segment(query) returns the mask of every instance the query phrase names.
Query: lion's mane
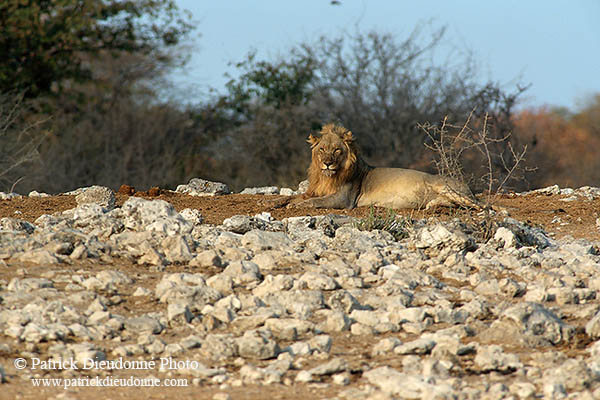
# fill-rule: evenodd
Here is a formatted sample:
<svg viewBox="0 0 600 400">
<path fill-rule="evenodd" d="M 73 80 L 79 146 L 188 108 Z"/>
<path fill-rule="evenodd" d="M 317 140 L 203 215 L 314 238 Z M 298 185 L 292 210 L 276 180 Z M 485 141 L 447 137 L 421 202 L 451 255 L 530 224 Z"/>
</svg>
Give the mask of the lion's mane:
<svg viewBox="0 0 600 400">
<path fill-rule="evenodd" d="M 345 184 L 364 175 L 369 170 L 369 166 L 362 158 L 358 148 L 355 143 L 351 132 L 344 127 L 333 124 L 326 124 L 321 131 L 321 139 L 327 135 L 333 135 L 336 141 L 343 145 L 347 150 L 345 159 L 341 165 L 340 171 L 332 176 L 326 176 L 322 173 L 320 164 L 317 153 L 318 149 L 318 139 L 314 138 L 309 138 L 308 142 L 312 144 L 312 152 L 311 163 L 308 170 L 308 177 L 309 185 L 306 194 L 309 197 L 320 197 L 334 194 Z"/>
</svg>

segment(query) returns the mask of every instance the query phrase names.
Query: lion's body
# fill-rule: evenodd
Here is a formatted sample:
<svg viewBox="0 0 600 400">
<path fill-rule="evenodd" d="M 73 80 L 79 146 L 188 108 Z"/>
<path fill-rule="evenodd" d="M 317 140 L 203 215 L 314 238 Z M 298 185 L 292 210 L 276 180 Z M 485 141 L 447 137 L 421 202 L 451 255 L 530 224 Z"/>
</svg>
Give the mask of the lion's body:
<svg viewBox="0 0 600 400">
<path fill-rule="evenodd" d="M 310 135 L 309 140 L 312 147 L 312 161 L 308 172 L 309 186 L 303 200 L 297 205 L 310 206 L 320 208 L 353 208 L 357 206 L 368 206 L 372 205 L 397 209 L 428 209 L 438 206 L 459 206 L 479 208 L 479 205 L 466 185 L 456 180 L 415 170 L 396 168 L 373 168 L 362 159 L 354 142 L 351 132 L 342 127 L 329 124 L 322 129 L 320 138 Z"/>
<path fill-rule="evenodd" d="M 361 192 L 357 199 L 357 206 L 367 206 L 372 205 L 397 209 L 411 209 L 430 208 L 434 206 L 463 206 L 470 207 L 474 206 L 475 201 L 468 187 L 455 180 L 415 170 L 396 168 L 375 168 L 368 173 L 362 183 Z"/>
</svg>

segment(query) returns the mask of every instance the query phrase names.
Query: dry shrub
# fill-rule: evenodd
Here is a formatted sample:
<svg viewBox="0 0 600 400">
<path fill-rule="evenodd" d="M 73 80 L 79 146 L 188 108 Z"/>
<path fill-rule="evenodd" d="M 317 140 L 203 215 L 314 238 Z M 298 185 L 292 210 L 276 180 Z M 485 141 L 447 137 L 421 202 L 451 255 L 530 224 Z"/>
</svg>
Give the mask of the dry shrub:
<svg viewBox="0 0 600 400">
<path fill-rule="evenodd" d="M 508 92 L 497 83 L 490 81 L 482 84 L 477 75 L 477 63 L 468 55 L 449 55 L 449 61 L 442 63 L 436 62 L 436 50 L 442 45 L 445 30 L 420 25 L 402 40 L 393 35 L 374 32 L 350 34 L 336 37 L 324 37 L 316 44 L 302 46 L 305 55 L 316 60 L 313 102 L 321 109 L 328 113 L 328 121 L 339 122 L 356 134 L 358 143 L 365 158 L 374 165 L 421 168 L 426 164 L 422 137 L 418 124 L 427 121 L 441 121 L 446 115 L 455 120 L 468 114 L 475 106 L 480 113 L 489 112 L 499 130 L 507 128 L 514 104 L 526 88 L 517 87 L 514 92 Z"/>
<path fill-rule="evenodd" d="M 122 184 L 130 184 L 140 189 L 156 186 L 169 187 L 178 183 L 184 178 L 181 165 L 190 137 L 186 136 L 186 119 L 184 114 L 167 105 L 140 105 L 129 98 L 117 99 L 111 104 L 104 104 L 100 102 L 89 102 L 80 108 L 78 113 L 56 113 L 53 122 L 53 134 L 41 145 L 40 162 L 39 167 L 33 170 L 35 178 L 31 182 L 32 188 L 49 192 L 60 192 L 94 184 L 103 185 L 116 189 Z"/>
<path fill-rule="evenodd" d="M 439 126 L 427 123 L 418 125 L 426 135 L 425 147 L 432 151 L 434 156 L 434 163 L 439 173 L 484 189 L 489 203 L 493 195 L 506 190 L 523 181 L 525 172 L 524 157 L 527 150 L 527 145 L 516 151 L 512 142 L 510 133 L 497 137 L 493 137 L 489 124 L 489 117 L 487 113 L 480 119 L 473 118 L 472 111 L 463 124 L 456 125 L 449 122 L 447 116 Z M 464 170 L 468 171 L 467 178 Z M 475 164 L 481 167 L 474 168 Z"/>
<path fill-rule="evenodd" d="M 452 177 L 467 183 L 465 171 L 469 171 L 469 177 L 473 186 L 483 188 L 483 211 L 476 214 L 458 211 L 461 221 L 466 224 L 475 236 L 484 241 L 488 240 L 493 236 L 501 222 L 503 215 L 496 213 L 499 209 L 495 205 L 498 195 L 510 188 L 522 186 L 525 180 L 525 174 L 530 170 L 525 164 L 525 155 L 527 151 L 527 145 L 523 145 L 519 150 L 515 150 L 510 133 L 501 134 L 500 130 L 490 124 L 490 116 L 486 113 L 480 118 L 475 118 L 473 110 L 468 116 L 464 123 L 456 125 L 448 122 L 446 117 L 439 126 L 428 124 L 419 125 L 428 138 L 424 145 L 434 154 L 434 163 L 440 174 Z"/>
<path fill-rule="evenodd" d="M 204 146 L 194 157 L 192 173 L 211 179 L 226 182 L 235 190 L 240 190 L 246 187 L 270 185 L 293 187 L 306 177 L 306 171 L 310 162 L 310 152 L 306 140 L 310 132 L 320 128 L 321 120 L 318 111 L 302 105 L 284 105 L 279 108 L 264 106 L 254 111 L 252 121 L 225 129 L 211 142 Z"/>
<path fill-rule="evenodd" d="M 97 184 L 117 189 L 121 184 L 129 184 L 143 190 L 153 186 L 170 187 L 185 180 L 183 162 L 193 149 L 194 136 L 189 130 L 191 119 L 189 114 L 167 101 L 156 101 L 166 66 L 145 56 L 125 53 L 114 57 L 108 54 L 93 63 L 94 82 L 82 84 L 71 83 L 69 91 L 36 100 L 35 107 L 27 111 L 31 116 L 48 112 L 52 117 L 48 124 L 48 132 L 39 147 L 39 161 L 25 172 L 31 177 L 19 183 L 19 192 L 26 192 L 33 189 L 51 193 L 64 192 L 75 188 Z"/>
<path fill-rule="evenodd" d="M 38 149 L 47 134 L 47 117 L 39 116 L 32 113 L 28 104 L 23 101 L 24 94 L 0 94 L 0 191 L 13 191 L 18 183 L 33 178 L 28 170 L 40 159 Z"/>
</svg>

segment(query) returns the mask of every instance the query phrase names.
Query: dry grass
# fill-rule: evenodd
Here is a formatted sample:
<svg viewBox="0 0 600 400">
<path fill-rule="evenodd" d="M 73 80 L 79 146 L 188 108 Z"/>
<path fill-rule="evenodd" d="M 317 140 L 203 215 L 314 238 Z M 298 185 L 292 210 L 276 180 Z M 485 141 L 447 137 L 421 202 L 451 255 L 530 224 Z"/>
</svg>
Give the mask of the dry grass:
<svg viewBox="0 0 600 400">
<path fill-rule="evenodd" d="M 411 219 L 397 214 L 394 210 L 388 209 L 386 214 L 384 215 L 376 211 L 375 207 L 370 206 L 368 215 L 360 219 L 355 223 L 355 227 L 360 230 L 364 231 L 381 230 L 390 233 L 396 240 L 400 240 L 408 236 L 408 228 L 411 223 Z"/>
</svg>

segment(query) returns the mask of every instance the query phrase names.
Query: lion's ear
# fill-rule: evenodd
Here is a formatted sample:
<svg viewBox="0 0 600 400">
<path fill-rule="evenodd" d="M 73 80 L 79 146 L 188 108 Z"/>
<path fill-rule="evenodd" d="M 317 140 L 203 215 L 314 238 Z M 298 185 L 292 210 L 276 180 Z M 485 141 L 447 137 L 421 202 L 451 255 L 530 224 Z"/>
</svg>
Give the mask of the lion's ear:
<svg viewBox="0 0 600 400">
<path fill-rule="evenodd" d="M 343 140 L 348 143 L 350 143 L 354 141 L 354 138 L 352 132 L 348 130 L 343 135 Z"/>
<path fill-rule="evenodd" d="M 311 134 L 309 134 L 307 141 L 311 146 L 312 147 L 316 146 L 318 143 L 319 142 L 319 138 L 316 137 Z"/>
</svg>

